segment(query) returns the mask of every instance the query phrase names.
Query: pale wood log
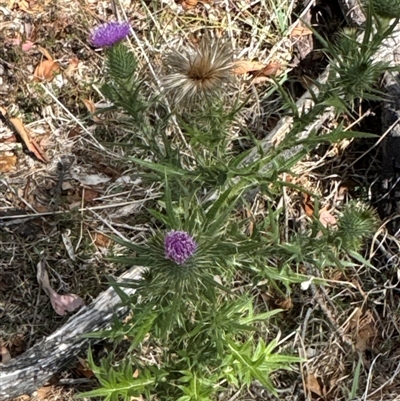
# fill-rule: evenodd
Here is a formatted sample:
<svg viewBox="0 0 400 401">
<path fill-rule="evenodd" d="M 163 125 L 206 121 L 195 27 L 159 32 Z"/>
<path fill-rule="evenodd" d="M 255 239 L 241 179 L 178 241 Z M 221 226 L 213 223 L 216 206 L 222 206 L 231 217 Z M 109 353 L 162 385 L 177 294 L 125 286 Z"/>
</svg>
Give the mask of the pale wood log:
<svg viewBox="0 0 400 401">
<path fill-rule="evenodd" d="M 117 305 L 122 301 L 111 287 L 96 297 L 94 302 L 83 308 L 70 318 L 67 323 L 51 335 L 35 345 L 23 354 L 13 359 L 6 365 L 0 364 L 0 400 L 2 401 L 14 398 L 23 394 L 31 395 L 35 391 L 42 386 L 56 373 L 75 360 L 77 354 L 85 350 L 93 340 L 82 338 L 82 335 L 107 328 L 110 324 L 113 316 L 123 317 L 127 313 L 128 309 Z M 140 275 L 140 268 L 134 266 L 117 280 L 122 281 L 130 279 L 138 279 Z M 134 290 L 130 288 L 123 288 L 128 295 L 133 294 Z"/>
<path fill-rule="evenodd" d="M 361 27 L 365 21 L 365 16 L 361 6 L 360 1 L 356 0 L 339 0 L 339 4 L 341 8 L 343 14 L 348 24 L 348 25 Z"/>
</svg>

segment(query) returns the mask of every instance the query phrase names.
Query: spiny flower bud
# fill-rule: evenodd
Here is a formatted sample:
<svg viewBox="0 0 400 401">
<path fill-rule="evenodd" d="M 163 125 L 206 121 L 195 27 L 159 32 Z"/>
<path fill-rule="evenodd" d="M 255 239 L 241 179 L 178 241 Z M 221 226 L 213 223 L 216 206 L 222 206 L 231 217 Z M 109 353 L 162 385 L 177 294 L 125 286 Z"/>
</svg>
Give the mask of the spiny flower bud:
<svg viewBox="0 0 400 401">
<path fill-rule="evenodd" d="M 184 264 L 187 260 L 193 256 L 197 248 L 197 244 L 193 238 L 187 233 L 183 231 L 171 231 L 165 236 L 164 245 L 165 253 L 165 257 L 180 265 Z"/>
<path fill-rule="evenodd" d="M 129 35 L 130 29 L 130 24 L 127 22 L 122 22 L 114 21 L 102 24 L 93 29 L 90 36 L 90 40 L 92 44 L 96 47 L 109 47 L 119 42 Z"/>
</svg>

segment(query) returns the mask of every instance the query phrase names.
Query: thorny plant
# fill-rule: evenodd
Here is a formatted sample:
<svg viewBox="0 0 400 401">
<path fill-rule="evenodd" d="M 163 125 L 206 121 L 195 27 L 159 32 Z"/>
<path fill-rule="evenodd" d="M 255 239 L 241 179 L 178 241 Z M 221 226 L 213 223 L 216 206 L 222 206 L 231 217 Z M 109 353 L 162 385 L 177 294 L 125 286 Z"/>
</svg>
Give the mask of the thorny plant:
<svg viewBox="0 0 400 401">
<path fill-rule="evenodd" d="M 345 132 L 340 125 L 329 134 L 321 136 L 315 131 L 305 140 L 300 134 L 328 108 L 334 107 L 338 115 L 351 112 L 359 101 L 382 96 L 377 87 L 378 78 L 389 68 L 387 64 L 372 59 L 378 47 L 395 28 L 380 17 L 378 0 L 367 4 L 367 22 L 362 42 L 357 40 L 359 32 L 345 29 L 332 44 L 320 36 L 329 60 L 330 74 L 326 83 L 315 83 L 319 93 L 314 95 L 314 107 L 306 112 L 298 110 L 295 103 L 280 85 L 275 83 L 285 102 L 287 113 L 293 117 L 293 128 L 277 147 L 266 153 L 260 151 L 257 159 L 244 164 L 248 152 L 240 147 L 238 139 L 229 135 L 242 106 L 238 99 L 231 108 L 225 107 L 222 85 L 231 83 L 231 58 L 226 45 L 206 37 L 199 47 L 167 56 L 168 74 L 163 81 L 167 91 L 151 101 L 145 101 L 141 93 L 142 81 L 138 75 L 135 56 L 121 41 L 126 34 L 124 26 L 105 25 L 93 32 L 92 44 L 106 46 L 106 82 L 102 92 L 112 103 L 112 109 L 123 109 L 136 129 L 132 149 L 136 156 L 129 159 L 147 180 L 161 184 L 164 188 L 164 195 L 150 212 L 154 219 L 154 236 L 142 245 L 119 241 L 126 249 L 126 254 L 111 257 L 116 263 L 143 266 L 142 279 L 113 285 L 123 303 L 131 309 L 131 317 L 123 322 L 116 321 L 110 330 L 93 334 L 94 338 L 111 338 L 115 344 L 129 340 L 129 350 L 121 361 L 112 352 L 97 367 L 90 352 L 89 362 L 99 382 L 99 388 L 80 395 L 88 397 L 100 396 L 107 400 L 139 398 L 183 401 L 215 399 L 230 386 L 240 389 L 257 380 L 270 392 L 277 394 L 270 373 L 280 369 L 291 369 L 301 358 L 282 354 L 279 348 L 279 338 L 269 339 L 268 320 L 279 319 L 279 310 L 267 310 L 255 300 L 251 289 L 265 284 L 284 295 L 290 294 L 292 285 L 313 279 L 323 281 L 323 269 L 334 265 L 344 270 L 359 263 L 369 264 L 360 254 L 365 239 L 374 231 L 376 223 L 375 213 L 366 205 L 353 201 L 344 206 L 336 228 L 326 227 L 316 218 L 312 218 L 304 229 L 290 231 L 288 236 L 282 236 L 282 208 L 276 207 L 276 200 L 289 183 L 279 180 L 280 174 L 289 171 L 299 158 L 322 142 L 335 142 L 343 138 L 365 135 L 357 132 Z M 255 221 L 242 215 L 255 190 L 264 195 L 266 215 L 262 221 Z M 182 138 L 168 136 L 165 129 L 173 121 L 178 122 Z M 283 151 L 300 145 L 305 149 L 298 155 L 284 159 Z M 244 275 L 249 285 L 241 289 L 234 288 L 234 279 Z M 140 356 L 150 346 L 156 363 Z M 310 264 L 321 277 L 311 277 L 303 268 Z M 123 291 L 124 285 L 136 288 L 135 295 L 128 297 Z M 243 129 L 243 136 L 258 146 L 257 141 Z M 157 110 L 160 121 L 152 120 L 150 110 Z M 174 101 L 171 113 L 168 101 Z"/>
</svg>

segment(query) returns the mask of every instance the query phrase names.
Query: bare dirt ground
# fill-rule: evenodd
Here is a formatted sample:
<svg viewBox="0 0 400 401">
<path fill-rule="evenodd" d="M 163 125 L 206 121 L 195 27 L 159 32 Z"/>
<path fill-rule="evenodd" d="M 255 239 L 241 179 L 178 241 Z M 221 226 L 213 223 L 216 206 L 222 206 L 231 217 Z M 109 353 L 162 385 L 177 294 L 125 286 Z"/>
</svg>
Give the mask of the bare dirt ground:
<svg viewBox="0 0 400 401">
<path fill-rule="evenodd" d="M 95 24 L 113 19 L 113 9 L 110 2 L 92 0 L 86 1 L 11 0 L 0 4 L 0 106 L 3 110 L 0 121 L 0 343 L 14 358 L 65 323 L 70 315 L 58 316 L 37 280 L 37 264 L 44 263 L 52 286 L 60 294 L 78 294 L 87 304 L 107 287 L 107 276 L 117 277 L 122 270 L 104 258 L 119 249 L 107 236 L 116 235 L 133 241 L 145 237 L 152 223 L 145 210 L 157 196 L 157 189 L 144 184 L 126 159 L 132 150 L 117 144 L 128 143 L 134 133 L 113 114 L 93 118 L 91 113 L 107 104 L 99 90 L 103 80 L 103 53 L 89 46 L 88 34 Z M 297 350 L 310 361 L 293 372 L 275 375 L 275 382 L 285 400 L 349 400 L 357 366 L 361 372 L 357 388 L 364 389 L 364 400 L 395 400 L 400 390 L 400 339 L 398 237 L 387 231 L 383 222 L 365 251 L 365 258 L 372 257 L 373 266 L 345 273 L 333 268 L 325 277 L 332 282 L 330 287 L 313 286 L 309 292 L 294 288 L 290 299 L 260 292 L 260 300 L 286 309 L 282 325 L 270 329 L 292 337 L 289 348 Z M 281 72 L 299 78 L 292 88 L 293 96 L 301 96 L 310 81 L 324 70 L 326 63 L 317 43 L 305 29 L 296 25 L 298 14 L 329 36 L 345 24 L 337 3 L 323 0 L 314 2 L 288 1 L 133 1 L 123 0 L 118 4 L 120 16 L 131 21 L 135 34 L 129 41 L 139 59 L 149 94 L 159 90 L 159 77 L 163 70 L 162 59 L 168 49 L 179 46 L 186 40 L 195 42 L 198 33 L 208 27 L 217 35 L 229 34 L 237 57 L 280 68 Z M 381 151 L 372 141 L 344 141 L 333 146 L 321 147 L 296 167 L 294 182 L 320 195 L 322 207 L 354 198 L 372 201 L 370 193 L 381 171 Z M 246 75 L 237 85 L 250 100 L 242 119 L 257 138 L 262 138 L 280 119 L 280 99 L 269 96 L 270 87 L 267 77 L 257 75 L 255 80 Z M 72 369 L 62 373 L 33 397 L 24 396 L 18 400 L 70 400 L 76 393 L 94 386 L 91 372 L 85 368 L 84 354 Z M 361 119 L 360 128 L 378 133 L 380 104 L 366 104 L 353 119 Z M 308 201 L 295 191 L 288 191 L 285 199 L 288 218 L 307 214 Z M 249 394 L 241 394 L 240 399 L 274 399 L 255 386 Z M 253 213 L 263 217 L 262 200 L 256 198 Z M 107 352 L 107 345 L 96 348 L 99 357 Z M 21 125 L 29 135 L 28 140 L 21 134 Z"/>
</svg>

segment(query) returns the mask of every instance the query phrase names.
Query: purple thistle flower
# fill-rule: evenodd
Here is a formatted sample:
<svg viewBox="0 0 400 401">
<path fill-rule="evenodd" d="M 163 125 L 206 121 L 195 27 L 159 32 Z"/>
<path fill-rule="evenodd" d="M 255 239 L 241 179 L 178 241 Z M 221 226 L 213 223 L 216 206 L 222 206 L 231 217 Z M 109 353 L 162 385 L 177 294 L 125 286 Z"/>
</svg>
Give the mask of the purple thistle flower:
<svg viewBox="0 0 400 401">
<path fill-rule="evenodd" d="M 164 245 L 165 253 L 165 257 L 175 262 L 176 264 L 181 265 L 185 263 L 189 258 L 193 256 L 197 248 L 197 244 L 193 238 L 187 233 L 183 231 L 171 231 L 165 236 Z"/>
<path fill-rule="evenodd" d="M 122 22 L 114 21 L 102 24 L 93 29 L 90 36 L 90 40 L 92 44 L 96 47 L 109 47 L 122 40 L 129 35 L 130 29 L 130 24 L 127 22 Z"/>
</svg>

